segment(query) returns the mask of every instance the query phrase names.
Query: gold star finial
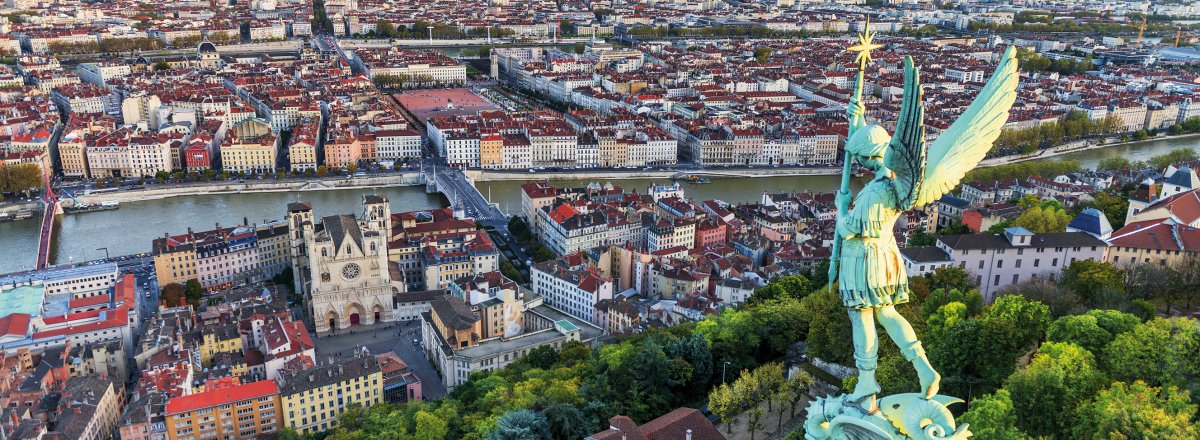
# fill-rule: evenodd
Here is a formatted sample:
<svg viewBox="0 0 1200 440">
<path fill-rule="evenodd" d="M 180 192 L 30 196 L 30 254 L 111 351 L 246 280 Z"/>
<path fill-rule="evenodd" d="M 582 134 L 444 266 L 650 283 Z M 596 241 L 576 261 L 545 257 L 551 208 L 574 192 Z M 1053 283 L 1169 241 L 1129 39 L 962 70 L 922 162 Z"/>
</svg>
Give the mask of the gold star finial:
<svg viewBox="0 0 1200 440">
<path fill-rule="evenodd" d="M 860 69 L 864 69 L 872 60 L 871 51 L 882 47 L 882 45 L 873 43 L 875 32 L 870 30 L 869 16 L 868 16 L 862 33 L 858 34 L 858 43 L 849 47 L 847 50 L 856 53 L 856 60 L 859 64 Z"/>
</svg>

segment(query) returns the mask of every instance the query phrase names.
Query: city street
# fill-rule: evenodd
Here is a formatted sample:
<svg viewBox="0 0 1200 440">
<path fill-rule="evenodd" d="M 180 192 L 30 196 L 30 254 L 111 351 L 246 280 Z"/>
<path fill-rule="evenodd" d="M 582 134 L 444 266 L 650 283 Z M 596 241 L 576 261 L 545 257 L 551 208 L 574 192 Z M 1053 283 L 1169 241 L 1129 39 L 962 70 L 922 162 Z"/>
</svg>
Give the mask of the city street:
<svg viewBox="0 0 1200 440">
<path fill-rule="evenodd" d="M 320 362 L 326 362 L 330 357 L 341 358 L 352 356 L 355 349 L 365 346 L 372 356 L 394 350 L 400 357 L 421 380 L 423 389 L 423 394 L 427 400 L 436 399 L 446 395 L 447 391 L 434 370 L 432 364 L 423 353 L 419 345 L 412 342 L 420 339 L 420 324 L 418 320 L 393 323 L 385 323 L 372 326 L 357 327 L 351 331 L 339 331 L 336 335 L 315 337 L 317 356 Z"/>
</svg>

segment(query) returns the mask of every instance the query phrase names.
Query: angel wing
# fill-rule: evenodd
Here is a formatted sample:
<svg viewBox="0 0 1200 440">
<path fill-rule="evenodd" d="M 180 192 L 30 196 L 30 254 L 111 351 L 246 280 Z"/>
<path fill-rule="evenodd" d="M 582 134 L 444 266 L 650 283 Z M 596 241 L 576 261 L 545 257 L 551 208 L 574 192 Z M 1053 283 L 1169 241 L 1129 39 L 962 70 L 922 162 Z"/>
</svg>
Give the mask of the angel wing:
<svg viewBox="0 0 1200 440">
<path fill-rule="evenodd" d="M 923 97 L 919 70 L 915 67 L 911 57 L 905 57 L 905 80 L 902 105 L 896 127 L 885 156 L 885 166 L 895 173 L 894 185 L 901 210 L 911 209 L 921 186 L 921 181 L 924 177 L 926 162 Z"/>
<path fill-rule="evenodd" d="M 1011 45 L 1004 53 L 995 72 L 973 102 L 959 118 L 931 144 L 925 153 L 926 159 L 921 179 L 909 188 L 916 193 L 909 207 L 919 207 L 936 201 L 958 184 L 967 172 L 975 168 L 991 148 L 1008 118 L 1010 110 L 1016 99 L 1016 91 L 1019 81 L 1015 48 Z M 906 147 L 903 154 L 908 154 L 912 147 Z M 893 169 L 899 177 L 900 172 Z"/>
</svg>

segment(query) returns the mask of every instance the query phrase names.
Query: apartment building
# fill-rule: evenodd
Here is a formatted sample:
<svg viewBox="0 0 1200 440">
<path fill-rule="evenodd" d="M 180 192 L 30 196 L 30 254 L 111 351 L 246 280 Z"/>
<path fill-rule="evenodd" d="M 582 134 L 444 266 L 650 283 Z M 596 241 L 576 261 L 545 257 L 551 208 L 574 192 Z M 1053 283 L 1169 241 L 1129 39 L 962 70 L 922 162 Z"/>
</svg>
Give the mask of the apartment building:
<svg viewBox="0 0 1200 440">
<path fill-rule="evenodd" d="M 270 124 L 260 119 L 252 118 L 235 124 L 229 131 L 229 135 L 225 137 L 220 147 L 220 156 L 223 170 L 231 172 L 260 173 L 274 173 L 276 169 L 280 138 L 273 133 Z"/>
<path fill-rule="evenodd" d="M 318 434 L 338 427 L 338 417 L 352 404 L 367 408 L 383 401 L 383 374 L 376 357 L 364 352 L 350 358 L 342 359 L 312 368 L 284 373 L 279 376 L 281 401 L 283 405 L 285 426 L 292 427 L 301 434 Z"/>
<path fill-rule="evenodd" d="M 1108 243 L 1085 232 L 1071 232 L 1035 234 L 1021 227 L 1006 228 L 1003 234 L 946 235 L 939 237 L 936 246 L 948 255 L 952 262 L 973 275 L 985 299 L 989 301 L 1003 288 L 1032 278 L 1056 276 L 1066 267 L 1078 260 L 1103 261 Z"/>
<path fill-rule="evenodd" d="M 262 225 L 244 225 L 197 232 L 190 229 L 184 234 L 172 236 L 167 233 L 152 242 L 152 253 L 155 263 L 155 270 L 160 284 L 183 283 L 195 278 L 207 289 L 228 288 L 241 281 L 251 281 L 276 275 L 290 263 L 290 253 L 287 225 L 279 222 Z"/>
<path fill-rule="evenodd" d="M 282 425 L 280 394 L 276 381 L 266 380 L 251 383 L 212 388 L 203 392 L 173 398 L 168 401 L 164 410 L 167 428 L 168 440 L 194 440 L 209 439 L 248 440 L 276 432 Z"/>
<path fill-rule="evenodd" d="M 613 299 L 614 285 L 611 280 L 585 264 L 580 254 L 572 254 L 559 259 L 538 263 L 532 266 L 531 276 L 533 292 L 544 298 L 546 304 L 581 320 L 591 322 L 595 316 L 595 305 L 601 301 Z"/>
</svg>

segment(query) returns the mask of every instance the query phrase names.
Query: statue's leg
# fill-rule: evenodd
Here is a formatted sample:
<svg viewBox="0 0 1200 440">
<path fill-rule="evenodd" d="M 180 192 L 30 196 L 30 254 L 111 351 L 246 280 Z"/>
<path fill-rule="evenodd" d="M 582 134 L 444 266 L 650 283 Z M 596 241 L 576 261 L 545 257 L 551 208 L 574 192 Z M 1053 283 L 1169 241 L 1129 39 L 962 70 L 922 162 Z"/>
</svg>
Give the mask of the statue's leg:
<svg viewBox="0 0 1200 440">
<path fill-rule="evenodd" d="M 876 411 L 875 396 L 881 391 L 876 379 L 878 338 L 875 326 L 873 313 L 871 309 L 849 309 L 848 313 L 850 318 L 854 345 L 854 356 L 859 374 L 856 386 L 849 400 L 861 400 L 863 408 L 869 412 Z"/>
<path fill-rule="evenodd" d="M 913 364 L 917 372 L 921 387 L 927 399 L 937 394 L 940 386 L 940 376 L 934 369 L 927 358 L 922 346 L 910 324 L 902 315 L 895 310 L 894 306 L 886 306 L 875 309 L 879 321 L 893 341 L 897 344 L 905 358 Z"/>
</svg>

